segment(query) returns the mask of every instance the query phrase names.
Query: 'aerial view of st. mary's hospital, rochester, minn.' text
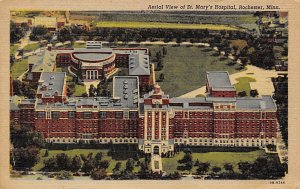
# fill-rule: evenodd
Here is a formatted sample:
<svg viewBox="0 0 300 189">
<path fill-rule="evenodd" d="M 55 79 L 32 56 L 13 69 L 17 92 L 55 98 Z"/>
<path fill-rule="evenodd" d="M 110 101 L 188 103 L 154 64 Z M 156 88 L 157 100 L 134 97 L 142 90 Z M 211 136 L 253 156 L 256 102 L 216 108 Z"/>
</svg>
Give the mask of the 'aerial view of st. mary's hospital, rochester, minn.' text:
<svg viewBox="0 0 300 189">
<path fill-rule="evenodd" d="M 281 179 L 288 173 L 287 165 L 288 129 L 287 111 L 288 107 L 288 12 L 203 12 L 189 11 L 166 12 L 160 11 L 124 12 L 78 11 L 12 11 L 10 27 L 10 168 L 11 178 L 40 180 L 55 179 L 87 179 L 102 180 L 161 179 Z"/>
</svg>

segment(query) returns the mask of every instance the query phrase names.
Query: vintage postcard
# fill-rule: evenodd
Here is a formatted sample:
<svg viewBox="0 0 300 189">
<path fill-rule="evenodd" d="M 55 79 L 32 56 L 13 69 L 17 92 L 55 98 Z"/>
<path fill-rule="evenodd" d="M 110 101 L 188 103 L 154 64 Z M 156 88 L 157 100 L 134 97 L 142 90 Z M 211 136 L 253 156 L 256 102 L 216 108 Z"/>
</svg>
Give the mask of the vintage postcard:
<svg viewBox="0 0 300 189">
<path fill-rule="evenodd" d="M 296 127 L 299 120 L 298 80 L 299 36 L 299 3 L 291 1 L 285 3 L 262 1 L 253 2 L 227 1 L 202 2 L 192 1 L 140 1 L 84 1 L 4 1 L 1 13 L 1 134 L 1 188 L 23 188 L 40 187 L 86 188 L 149 187 L 166 188 L 201 187 L 240 187 L 244 185 L 254 188 L 299 188 L 299 132 Z"/>
</svg>

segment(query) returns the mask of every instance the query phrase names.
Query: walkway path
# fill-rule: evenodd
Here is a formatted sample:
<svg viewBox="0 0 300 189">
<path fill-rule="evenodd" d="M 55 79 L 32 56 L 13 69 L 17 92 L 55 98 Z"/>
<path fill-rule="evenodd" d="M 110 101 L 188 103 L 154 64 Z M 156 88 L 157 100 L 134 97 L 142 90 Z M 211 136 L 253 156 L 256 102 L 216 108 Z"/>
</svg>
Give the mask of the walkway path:
<svg viewBox="0 0 300 189">
<path fill-rule="evenodd" d="M 153 172 L 161 172 L 163 170 L 162 167 L 162 158 L 158 155 L 152 155 L 151 160 L 151 168 Z"/>
<path fill-rule="evenodd" d="M 252 89 L 257 89 L 260 96 L 261 95 L 270 95 L 274 92 L 274 88 L 273 84 L 271 80 L 272 77 L 277 77 L 278 73 L 274 70 L 266 70 L 252 65 L 248 65 L 246 66 L 247 70 L 230 75 L 230 79 L 232 83 L 232 84 L 236 84 L 238 81 L 235 79 L 242 77 L 251 77 L 257 80 L 255 81 L 257 82 L 251 82 L 250 85 Z M 179 97 L 184 98 L 191 98 L 195 97 L 200 94 L 205 94 L 205 91 L 206 87 L 204 86 L 194 90 Z"/>
</svg>

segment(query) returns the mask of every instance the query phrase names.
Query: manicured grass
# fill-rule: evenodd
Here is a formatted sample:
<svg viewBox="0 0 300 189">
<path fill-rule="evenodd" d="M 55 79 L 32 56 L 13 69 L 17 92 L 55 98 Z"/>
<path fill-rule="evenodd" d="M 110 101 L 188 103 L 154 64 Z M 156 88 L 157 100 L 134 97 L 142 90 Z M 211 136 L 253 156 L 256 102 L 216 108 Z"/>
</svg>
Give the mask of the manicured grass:
<svg viewBox="0 0 300 189">
<path fill-rule="evenodd" d="M 75 85 L 75 90 L 73 94 L 75 96 L 82 96 L 82 94 L 86 92 L 86 89 L 84 85 Z"/>
<path fill-rule="evenodd" d="M 250 29 L 257 28 L 255 21 L 258 19 L 250 12 L 241 14 L 223 14 L 219 12 L 215 14 L 216 13 L 210 14 L 201 14 L 177 13 L 167 14 L 164 12 L 160 12 L 162 13 L 156 12 L 155 14 L 151 13 L 146 13 L 141 14 L 140 12 L 121 13 L 115 12 L 104 12 L 100 13 L 96 12 L 94 16 L 95 16 L 101 21 L 119 21 L 142 22 L 153 22 L 182 23 L 190 23 L 201 24 L 205 23 L 214 24 L 221 24 L 239 26 Z M 75 15 L 79 17 L 82 15 Z"/>
<path fill-rule="evenodd" d="M 19 47 L 19 45 L 17 44 L 12 44 L 14 45 L 10 45 L 10 54 L 13 55 L 14 55 Z"/>
<path fill-rule="evenodd" d="M 12 79 L 16 79 L 28 69 L 28 59 L 21 59 L 23 60 L 14 62 L 12 66 L 11 67 L 11 76 L 14 78 Z"/>
<path fill-rule="evenodd" d="M 250 93 L 251 87 L 249 83 L 250 82 L 255 82 L 257 81 L 253 78 L 249 77 L 243 77 L 235 79 L 239 82 L 234 85 L 237 91 L 237 93 L 242 91 L 246 91 L 246 92 L 249 97 Z"/>
<path fill-rule="evenodd" d="M 75 42 L 73 46 L 73 48 L 83 48 L 87 45 L 84 43 L 77 43 Z"/>
<path fill-rule="evenodd" d="M 205 97 L 205 95 L 201 94 L 197 95 L 195 96 L 197 97 Z"/>
<path fill-rule="evenodd" d="M 105 149 L 82 149 L 64 150 L 49 150 L 49 156 L 47 157 L 43 157 L 45 153 L 45 149 L 42 149 L 40 152 L 40 160 L 38 164 L 37 164 L 33 167 L 33 171 L 37 171 L 41 170 L 44 166 L 44 165 L 43 161 L 53 156 L 55 156 L 60 153 L 64 153 L 68 155 L 70 157 L 72 157 L 76 155 L 80 156 L 80 154 L 88 155 L 89 153 L 93 153 L 93 157 L 94 156 L 99 152 L 102 152 L 103 154 L 103 160 L 107 160 L 111 163 L 110 164 L 107 170 L 108 173 L 111 173 L 117 162 L 121 162 L 121 170 L 123 170 L 125 168 L 127 160 L 116 160 L 112 159 L 112 157 L 107 155 L 107 154 L 109 150 Z M 134 167 L 134 172 L 137 172 L 141 169 L 137 166 Z M 143 160 L 144 162 L 144 158 L 140 158 L 141 163 Z"/>
<path fill-rule="evenodd" d="M 33 51 L 39 48 L 40 46 L 40 44 L 38 43 L 34 43 L 26 45 L 23 49 L 25 51 Z"/>
<path fill-rule="evenodd" d="M 198 153 L 194 153 L 192 154 L 193 160 L 194 163 L 197 159 L 201 162 L 206 162 L 210 163 L 210 169 L 214 166 L 216 166 L 221 167 L 221 171 L 225 171 L 223 167 L 225 163 L 229 163 L 233 165 L 233 168 L 235 172 L 239 172 L 238 167 L 238 163 L 242 161 L 247 161 L 250 163 L 254 162 L 258 157 L 262 156 L 266 156 L 266 153 L 262 150 L 255 150 L 257 151 L 245 152 L 218 152 Z M 181 165 L 185 165 L 184 164 L 180 164 L 179 165 L 178 160 L 182 159 L 184 155 L 184 152 L 180 152 L 180 153 L 171 158 L 162 158 L 163 170 L 169 173 L 180 170 L 177 170 L 177 166 Z M 194 166 L 191 172 L 195 173 L 197 168 L 198 167 Z M 181 172 L 188 173 L 188 171 L 180 171 Z"/>
<path fill-rule="evenodd" d="M 230 26 L 218 24 L 219 25 L 211 24 L 183 24 L 173 23 L 153 22 L 139 22 L 119 21 L 101 21 L 96 24 L 97 27 L 108 28 L 159 28 L 178 29 L 200 29 L 219 30 L 237 30 L 240 28 L 236 27 Z"/>
<path fill-rule="evenodd" d="M 231 74 L 244 70 L 236 70 L 240 66 L 236 64 L 232 66 L 226 65 L 229 60 L 224 60 L 220 61 L 220 56 L 213 56 L 214 51 L 210 51 L 206 52 L 204 48 L 192 47 L 179 46 L 181 47 L 166 46 L 167 50 L 167 55 L 163 59 L 164 64 L 164 68 L 160 71 L 156 71 L 156 78 L 159 78 L 160 73 L 164 73 L 164 78 L 163 82 L 158 82 L 164 92 L 172 97 L 179 96 L 206 85 L 206 71 L 227 71 Z M 154 56 L 158 50 L 163 48 L 158 46 L 154 45 L 149 47 L 149 48 Z"/>
</svg>

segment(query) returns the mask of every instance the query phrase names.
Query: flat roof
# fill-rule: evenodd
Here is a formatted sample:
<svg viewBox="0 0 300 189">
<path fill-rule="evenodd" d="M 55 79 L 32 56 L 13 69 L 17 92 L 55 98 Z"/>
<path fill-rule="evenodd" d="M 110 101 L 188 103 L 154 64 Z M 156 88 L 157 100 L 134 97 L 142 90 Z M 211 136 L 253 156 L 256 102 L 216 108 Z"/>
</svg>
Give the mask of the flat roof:
<svg viewBox="0 0 300 189">
<path fill-rule="evenodd" d="M 228 72 L 226 71 L 209 71 L 211 72 L 207 72 L 207 78 L 209 86 L 210 86 L 214 89 L 219 90 L 227 89 L 225 90 L 233 90 L 235 89 L 231 83 Z"/>
<path fill-rule="evenodd" d="M 237 98 L 236 103 L 237 109 L 250 109 L 267 110 L 277 110 L 276 105 L 274 101 L 271 96 L 270 96 L 265 95 L 260 98 L 250 98 L 252 97 Z"/>
<path fill-rule="evenodd" d="M 72 54 L 75 59 L 77 59 L 83 61 L 95 62 L 104 61 L 104 60 L 109 58 L 112 57 L 112 53 L 110 52 L 84 52 L 78 53 L 80 52 L 75 52 L 73 53 Z"/>
<path fill-rule="evenodd" d="M 34 17 L 34 19 L 33 23 L 35 26 L 42 25 L 46 27 L 52 27 L 56 28 L 57 26 L 57 19 L 58 18 L 54 17 L 38 16 L 36 17 Z"/>
<path fill-rule="evenodd" d="M 113 81 L 113 99 L 117 99 L 120 100 L 120 106 L 129 108 L 133 108 L 138 107 L 139 99 L 139 90 L 138 77 L 136 76 L 114 76 Z"/>
<path fill-rule="evenodd" d="M 57 96 L 61 96 L 62 95 L 65 81 L 66 73 L 64 72 L 42 72 L 40 78 L 38 87 L 37 92 L 37 94 L 42 94 L 42 97 L 50 98 L 54 96 L 55 93 L 57 93 Z"/>
</svg>

